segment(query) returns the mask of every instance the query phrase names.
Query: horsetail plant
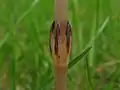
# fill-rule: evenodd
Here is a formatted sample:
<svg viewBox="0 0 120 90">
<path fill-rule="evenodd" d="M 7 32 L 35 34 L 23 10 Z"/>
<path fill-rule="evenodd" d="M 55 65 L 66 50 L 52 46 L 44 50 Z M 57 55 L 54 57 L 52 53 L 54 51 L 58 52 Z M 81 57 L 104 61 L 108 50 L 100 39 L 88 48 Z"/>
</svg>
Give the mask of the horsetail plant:
<svg viewBox="0 0 120 90">
<path fill-rule="evenodd" d="M 68 65 L 68 61 L 71 49 L 71 25 L 70 25 L 68 20 L 67 17 L 67 13 L 68 1 L 66 0 L 55 0 L 55 18 L 52 24 L 50 32 L 50 49 L 53 60 L 54 68 L 55 84 L 55 90 L 67 90 L 67 77 Z"/>
</svg>

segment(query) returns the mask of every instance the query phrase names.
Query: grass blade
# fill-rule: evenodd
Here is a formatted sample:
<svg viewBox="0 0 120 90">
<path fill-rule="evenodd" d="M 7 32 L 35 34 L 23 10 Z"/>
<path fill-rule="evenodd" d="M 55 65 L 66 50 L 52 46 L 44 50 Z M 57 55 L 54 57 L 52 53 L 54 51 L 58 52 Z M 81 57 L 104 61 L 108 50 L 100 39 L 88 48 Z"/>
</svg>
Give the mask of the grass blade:
<svg viewBox="0 0 120 90">
<path fill-rule="evenodd" d="M 85 50 L 84 48 L 84 50 L 81 54 L 77 56 L 72 60 L 70 62 L 68 66 L 69 69 L 76 64 L 79 60 L 83 58 L 92 47 L 92 46 L 94 43 L 94 42 L 98 36 L 102 33 L 109 20 L 109 17 L 107 17 L 103 24 L 99 29 L 97 34 L 95 35 L 87 46 Z"/>
<path fill-rule="evenodd" d="M 9 33 L 7 33 L 4 38 L 0 41 L 0 48 L 2 48 L 2 47 L 7 40 L 8 39 Z"/>
<path fill-rule="evenodd" d="M 31 11 L 39 1 L 40 0 L 34 0 L 30 8 L 21 15 L 18 19 L 16 23 L 17 25 L 20 24 L 21 21 L 27 16 L 30 11 L 31 13 Z"/>
<path fill-rule="evenodd" d="M 92 46 L 93 43 L 97 38 L 104 30 L 104 29 L 109 21 L 109 15 L 105 20 L 102 25 L 98 30 L 97 34 L 94 36 L 90 42 L 87 47 Z"/>
<path fill-rule="evenodd" d="M 68 65 L 68 67 L 69 69 L 73 67 L 77 62 L 85 56 L 92 47 L 89 47 L 85 49 L 81 54 L 77 56 L 72 60 L 70 62 Z"/>
<path fill-rule="evenodd" d="M 92 83 L 90 71 L 88 59 L 88 55 L 87 54 L 85 59 L 86 61 L 86 69 L 88 81 L 89 84 L 91 89 L 89 90 L 95 90 L 93 88 L 93 84 Z"/>
</svg>

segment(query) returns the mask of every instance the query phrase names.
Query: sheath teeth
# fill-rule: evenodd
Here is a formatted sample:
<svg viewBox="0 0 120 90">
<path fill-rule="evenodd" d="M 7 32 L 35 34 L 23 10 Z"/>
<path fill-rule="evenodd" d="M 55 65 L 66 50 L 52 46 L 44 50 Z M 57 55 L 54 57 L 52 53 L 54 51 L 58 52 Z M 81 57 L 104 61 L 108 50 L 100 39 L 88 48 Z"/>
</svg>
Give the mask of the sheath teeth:
<svg viewBox="0 0 120 90">
<path fill-rule="evenodd" d="M 70 52 L 71 46 L 71 39 L 72 41 L 71 37 L 72 33 L 71 35 L 71 26 L 67 20 L 67 22 L 63 22 L 59 23 L 55 21 L 54 20 L 51 27 L 50 38 L 50 48 L 52 56 L 54 59 L 59 58 L 61 60 L 66 60 L 68 57 Z M 58 63 L 61 63 L 61 61 L 57 60 Z M 68 61 L 64 61 L 62 62 L 66 62 Z"/>
</svg>

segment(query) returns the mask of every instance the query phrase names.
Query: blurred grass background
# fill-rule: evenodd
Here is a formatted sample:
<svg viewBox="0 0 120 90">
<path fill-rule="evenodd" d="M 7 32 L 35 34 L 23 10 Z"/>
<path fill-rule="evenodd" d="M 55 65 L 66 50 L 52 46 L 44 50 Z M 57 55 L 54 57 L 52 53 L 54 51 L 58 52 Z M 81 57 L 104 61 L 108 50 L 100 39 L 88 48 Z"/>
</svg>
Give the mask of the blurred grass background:
<svg viewBox="0 0 120 90">
<path fill-rule="evenodd" d="M 49 37 L 50 27 L 52 22 L 54 18 L 54 0 L 14 0 L 0 0 L 0 84 L 1 90 L 51 90 L 54 86 L 50 79 L 53 75 L 52 60 L 49 51 Z M 107 25 L 102 33 L 97 39 L 94 43 L 92 48 L 89 53 L 88 60 L 89 67 L 90 73 L 90 79 L 93 86 L 93 90 L 120 90 L 120 50 L 120 46 L 119 48 L 120 42 L 120 11 L 119 6 L 120 0 L 69 0 L 69 20 L 72 26 L 72 33 L 73 37 L 72 47 L 72 51 L 70 59 L 82 52 L 82 50 L 86 47 L 89 42 L 96 34 L 108 15 L 110 19 Z M 92 90 L 88 82 L 87 76 L 84 59 L 83 59 L 71 69 L 69 70 L 68 83 L 68 90 Z"/>
</svg>

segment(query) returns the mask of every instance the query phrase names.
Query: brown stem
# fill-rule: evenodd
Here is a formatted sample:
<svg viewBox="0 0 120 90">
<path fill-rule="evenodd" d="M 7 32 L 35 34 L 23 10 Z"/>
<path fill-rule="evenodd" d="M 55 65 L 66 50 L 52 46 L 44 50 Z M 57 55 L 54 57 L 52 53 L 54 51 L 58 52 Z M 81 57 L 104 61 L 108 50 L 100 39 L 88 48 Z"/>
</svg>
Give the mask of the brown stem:
<svg viewBox="0 0 120 90">
<path fill-rule="evenodd" d="M 57 47 L 58 49 L 58 55 L 57 53 L 54 57 L 53 55 L 54 61 L 54 65 L 55 75 L 54 73 L 55 77 L 55 90 L 67 90 L 67 73 L 68 67 L 67 62 L 68 64 L 67 56 L 68 58 L 68 53 L 66 48 L 66 44 L 67 42 L 65 32 L 66 34 L 66 25 L 67 27 L 66 23 L 68 22 L 66 22 L 68 18 L 67 19 L 68 0 L 55 0 L 55 18 L 56 24 L 60 24 L 60 25 L 59 29 L 57 28 L 56 27 L 56 31 L 58 31 L 60 28 L 59 39 L 58 38 L 54 39 L 57 40 L 54 42 L 59 42 L 58 45 L 59 43 L 59 47 Z M 57 35 L 58 35 L 58 33 L 56 34 Z M 55 34 L 54 32 L 53 33 Z M 56 44 L 57 46 L 57 43 Z M 54 52 L 54 49 L 53 50 Z"/>
<path fill-rule="evenodd" d="M 56 77 L 55 84 L 55 90 L 67 90 L 67 66 L 57 66 L 56 64 L 55 69 L 55 79 Z"/>
<path fill-rule="evenodd" d="M 67 20 L 67 14 L 68 4 L 68 0 L 55 0 L 55 20 L 57 20 L 59 22 L 66 20 Z"/>
</svg>

